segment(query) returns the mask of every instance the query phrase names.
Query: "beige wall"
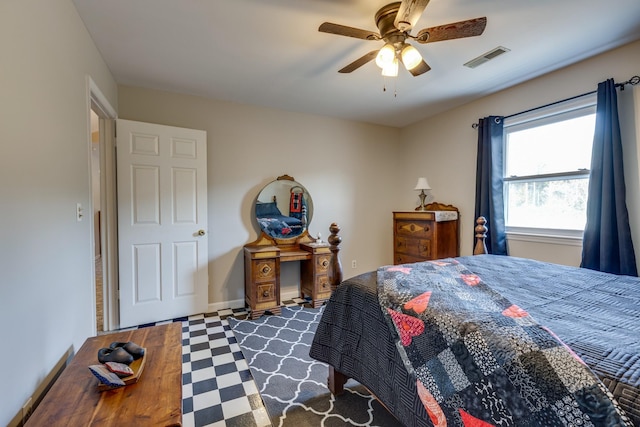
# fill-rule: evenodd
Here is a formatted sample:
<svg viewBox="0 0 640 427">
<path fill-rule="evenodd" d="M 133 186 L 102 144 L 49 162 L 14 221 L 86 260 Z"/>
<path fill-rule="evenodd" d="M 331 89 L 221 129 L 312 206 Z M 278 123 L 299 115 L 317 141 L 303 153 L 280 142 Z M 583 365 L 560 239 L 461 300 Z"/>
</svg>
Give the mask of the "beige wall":
<svg viewBox="0 0 640 427">
<path fill-rule="evenodd" d="M 229 302 L 240 304 L 243 298 L 243 271 L 242 246 L 256 238 L 257 228 L 251 215 L 253 200 L 262 187 L 277 176 L 287 172 L 310 189 L 316 208 L 310 232 L 327 234 L 327 225 L 336 220 L 342 227 L 343 242 L 341 256 L 346 277 L 392 262 L 390 211 L 411 209 L 417 202 L 417 195 L 412 189 L 418 176 L 427 176 L 432 187 L 432 199 L 461 208 L 461 253 L 468 256 L 472 252 L 476 149 L 477 133 L 471 126 L 478 118 L 493 114 L 507 115 L 595 89 L 597 83 L 609 77 L 621 82 L 638 72 L 633 68 L 639 61 L 640 43 L 634 43 L 624 47 L 490 96 L 400 130 L 321 117 L 306 115 L 133 87 L 119 86 L 119 109 L 121 118 L 202 129 L 208 132 L 209 158 L 209 224 L 225 223 L 220 230 L 210 224 L 210 303 L 216 308 Z M 538 239 L 531 242 L 516 240 L 509 241 L 510 254 L 572 265 L 579 265 L 581 248 L 574 243 L 567 245 Z M 637 89 L 619 93 L 621 102 L 632 106 L 621 120 L 628 134 L 626 151 L 637 146 Z M 628 161 L 627 173 L 631 178 L 628 187 L 632 231 L 637 235 L 640 231 L 637 189 L 639 185 L 637 161 Z M 289 295 L 297 293 L 297 265 L 284 263 L 282 275 L 283 294 Z M 351 260 L 358 260 L 358 269 L 351 269 Z"/>
<path fill-rule="evenodd" d="M 599 82 L 612 78 L 617 82 L 624 82 L 634 75 L 640 74 L 640 42 L 635 42 L 574 65 L 486 97 L 404 128 L 401 132 L 402 168 L 398 172 L 405 187 L 415 180 L 415 176 L 427 176 L 435 197 L 439 201 L 460 206 L 462 218 L 461 231 L 462 235 L 461 248 L 463 255 L 472 253 L 473 221 L 469 221 L 474 213 L 477 132 L 470 126 L 480 118 L 490 115 L 508 115 L 591 91 L 596 89 Z M 628 89 L 619 93 L 619 103 L 627 108 L 621 116 L 621 125 L 626 138 L 625 145 L 625 171 L 628 183 L 628 206 L 639 259 L 640 255 L 640 201 L 637 146 L 640 139 L 640 115 L 639 88 Z M 579 265 L 581 251 L 575 247 L 536 242 L 530 243 L 510 241 L 511 255 L 560 262 L 571 265 Z M 403 204 L 409 203 L 410 196 L 403 193 Z"/>
<path fill-rule="evenodd" d="M 119 86 L 119 118 L 207 130 L 208 150 L 209 280 L 209 300 L 215 309 L 227 307 L 229 302 L 242 305 L 244 300 L 244 263 L 242 253 L 243 246 L 257 238 L 257 225 L 252 215 L 253 203 L 261 188 L 281 174 L 289 174 L 306 187 L 313 199 L 314 213 L 309 229 L 314 236 L 320 231 L 326 240 L 329 225 L 335 221 L 342 227 L 341 257 L 346 278 L 391 262 L 392 210 L 398 204 L 394 201 L 398 192 L 397 175 L 400 165 L 397 154 L 399 137 L 398 129 L 257 107 L 139 88 Z M 282 264 L 282 292 L 284 296 L 298 293 L 298 263 Z M 351 269 L 351 261 L 355 259 L 359 268 Z"/>
<path fill-rule="evenodd" d="M 87 101 L 87 74 L 91 77 L 115 108 L 117 101 L 117 87 L 70 0 L 2 0 L 0 4 L 0 151 L 0 337 L 4 349 L 0 354 L 3 384 L 0 391 L 0 425 L 7 425 L 46 376 L 71 347 L 73 352 L 95 331 L 92 271 L 91 220 L 76 222 L 75 203 L 81 203 L 90 217 L 91 199 L 89 160 L 89 107 Z"/>
</svg>

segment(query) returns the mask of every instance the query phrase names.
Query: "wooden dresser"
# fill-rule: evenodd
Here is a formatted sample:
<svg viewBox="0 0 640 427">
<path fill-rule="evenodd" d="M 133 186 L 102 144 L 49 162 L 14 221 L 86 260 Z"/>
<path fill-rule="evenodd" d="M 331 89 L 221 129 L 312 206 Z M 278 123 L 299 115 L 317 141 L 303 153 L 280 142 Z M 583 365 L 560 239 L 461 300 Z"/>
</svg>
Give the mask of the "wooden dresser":
<svg viewBox="0 0 640 427">
<path fill-rule="evenodd" d="M 450 205 L 444 205 L 437 203 L 433 203 L 426 206 L 426 211 L 393 212 L 394 234 L 394 249 L 393 260 L 394 264 L 402 264 L 451 257 L 459 256 L 459 214 L 458 209 Z"/>
</svg>

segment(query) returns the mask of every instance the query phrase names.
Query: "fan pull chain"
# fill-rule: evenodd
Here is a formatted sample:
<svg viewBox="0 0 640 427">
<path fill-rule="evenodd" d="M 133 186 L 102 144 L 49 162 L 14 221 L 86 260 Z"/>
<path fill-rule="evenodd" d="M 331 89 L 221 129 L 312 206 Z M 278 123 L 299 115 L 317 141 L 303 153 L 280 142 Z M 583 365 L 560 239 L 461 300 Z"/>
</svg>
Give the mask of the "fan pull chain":
<svg viewBox="0 0 640 427">
<path fill-rule="evenodd" d="M 394 78 L 394 98 L 398 97 L 397 96 L 397 78 Z M 383 92 L 386 92 L 387 88 L 386 87 L 386 77 L 383 76 Z"/>
<path fill-rule="evenodd" d="M 396 98 L 398 97 L 398 79 L 396 78 L 394 79 L 393 80 L 393 97 Z M 385 92 L 387 91 L 387 79 L 386 77 L 382 77 L 382 91 Z"/>
</svg>

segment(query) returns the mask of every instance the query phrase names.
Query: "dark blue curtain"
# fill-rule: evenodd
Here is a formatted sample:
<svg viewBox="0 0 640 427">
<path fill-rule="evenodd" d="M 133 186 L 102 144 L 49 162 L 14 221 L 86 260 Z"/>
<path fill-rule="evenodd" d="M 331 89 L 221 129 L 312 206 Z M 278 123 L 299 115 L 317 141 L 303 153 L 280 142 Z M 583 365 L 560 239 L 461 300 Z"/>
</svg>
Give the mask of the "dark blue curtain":
<svg viewBox="0 0 640 427">
<path fill-rule="evenodd" d="M 503 116 L 490 116 L 479 120 L 478 129 L 478 144 L 476 182 L 475 219 L 482 215 L 486 218 L 489 231 L 485 242 L 489 253 L 497 255 L 508 255 L 506 241 L 506 234 L 504 212 L 503 179 L 504 174 L 503 139 Z"/>
<path fill-rule="evenodd" d="M 583 246 L 581 267 L 617 274 L 637 276 L 636 260 L 630 230 L 625 198 L 625 184 L 624 180 L 622 144 L 618 116 L 616 85 L 612 78 L 599 84 L 597 92 L 597 107 L 587 207 L 587 221 L 583 238 Z"/>
</svg>

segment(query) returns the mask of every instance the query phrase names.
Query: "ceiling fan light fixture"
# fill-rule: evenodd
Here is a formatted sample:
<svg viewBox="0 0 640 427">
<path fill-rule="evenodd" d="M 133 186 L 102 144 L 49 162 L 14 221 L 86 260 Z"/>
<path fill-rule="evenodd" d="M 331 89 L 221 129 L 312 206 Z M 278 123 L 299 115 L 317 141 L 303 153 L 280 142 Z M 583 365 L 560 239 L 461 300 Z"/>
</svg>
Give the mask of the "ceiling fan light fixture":
<svg viewBox="0 0 640 427">
<path fill-rule="evenodd" d="M 384 67 L 383 66 L 382 72 L 382 76 L 389 77 L 397 77 L 398 73 L 399 64 L 398 63 L 398 59 L 394 58 L 392 62 Z"/>
<path fill-rule="evenodd" d="M 402 49 L 401 52 L 402 61 L 405 67 L 409 70 L 411 70 L 418 66 L 423 60 L 419 52 L 416 48 L 409 44 L 405 44 Z"/>
<path fill-rule="evenodd" d="M 417 49 L 411 46 L 414 42 L 422 44 L 478 36 L 483 33 L 487 24 L 487 17 L 482 17 L 426 28 L 418 31 L 416 36 L 410 34 L 424 11 L 430 0 L 402 0 L 388 4 L 379 9 L 375 15 L 375 21 L 379 33 L 348 26 L 326 22 L 322 23 L 318 29 L 321 32 L 371 41 L 384 41 L 385 46 L 370 51 L 346 66 L 338 70 L 339 73 L 350 73 L 375 59 L 376 65 L 382 69 L 385 76 L 397 76 L 397 63 L 402 62 L 404 67 L 409 71 L 412 76 L 416 77 L 428 72 L 431 68 L 423 59 Z"/>
<path fill-rule="evenodd" d="M 380 49 L 376 58 L 376 65 L 384 70 L 384 68 L 392 64 L 396 58 L 395 47 L 391 44 L 387 43 Z"/>
</svg>

